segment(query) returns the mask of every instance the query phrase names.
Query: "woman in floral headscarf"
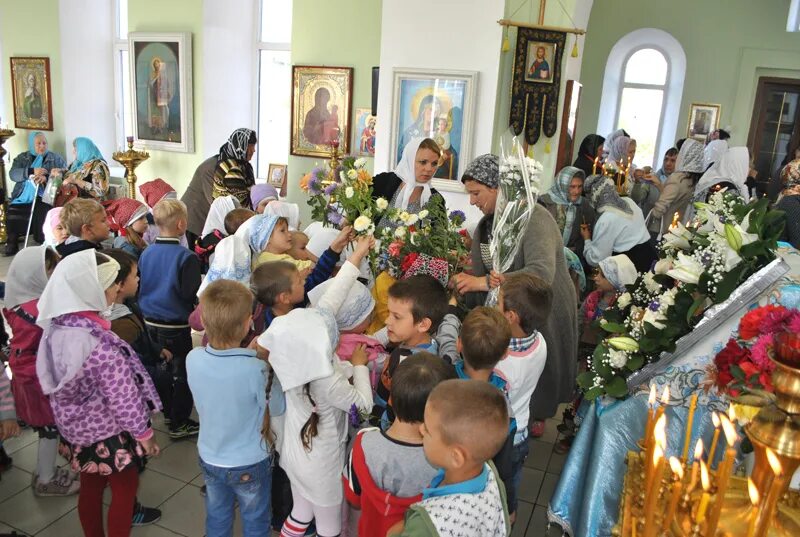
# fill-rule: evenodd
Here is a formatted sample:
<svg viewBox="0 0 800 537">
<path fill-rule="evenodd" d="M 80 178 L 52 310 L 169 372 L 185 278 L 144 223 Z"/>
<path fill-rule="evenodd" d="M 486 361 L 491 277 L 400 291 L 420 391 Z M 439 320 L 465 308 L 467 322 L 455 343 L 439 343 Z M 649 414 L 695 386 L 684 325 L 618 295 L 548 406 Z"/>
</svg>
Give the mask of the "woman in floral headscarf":
<svg viewBox="0 0 800 537">
<path fill-rule="evenodd" d="M 583 265 L 587 264 L 583 258 L 583 239 L 580 232 L 581 224 L 595 225 L 595 212 L 589 203 L 585 202 L 583 195 L 583 188 L 585 177 L 584 172 L 577 167 L 567 166 L 558 173 L 550 190 L 539 198 L 539 203 L 546 207 L 555 220 L 561 232 L 562 238 L 565 246 L 578 255 Z"/>
<path fill-rule="evenodd" d="M 796 248 L 800 247 L 800 159 L 789 162 L 782 170 L 781 177 L 783 188 L 780 198 L 775 208 L 786 212 L 786 225 L 781 240 L 791 243 Z"/>
<path fill-rule="evenodd" d="M 678 213 L 679 221 L 682 221 L 688 205 L 692 198 L 696 186 L 704 171 L 704 145 L 696 140 L 689 138 L 682 145 L 677 158 L 675 172 L 667 179 L 660 197 L 648 217 L 648 230 L 654 234 L 662 234 L 667 232 L 672 221 L 674 213 Z"/>
</svg>

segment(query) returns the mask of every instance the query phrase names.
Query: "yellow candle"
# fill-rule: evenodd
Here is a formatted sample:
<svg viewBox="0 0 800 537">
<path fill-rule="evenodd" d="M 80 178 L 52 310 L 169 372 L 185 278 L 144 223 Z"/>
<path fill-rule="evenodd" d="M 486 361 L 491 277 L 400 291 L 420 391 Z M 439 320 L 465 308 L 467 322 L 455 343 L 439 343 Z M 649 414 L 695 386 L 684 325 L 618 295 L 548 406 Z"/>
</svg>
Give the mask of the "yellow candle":
<svg viewBox="0 0 800 537">
<path fill-rule="evenodd" d="M 700 461 L 701 471 L 701 479 L 703 491 L 695 519 L 697 524 L 702 524 L 705 519 L 706 512 L 710 499 L 709 488 L 710 490 L 710 481 L 707 467 L 704 461 Z M 713 535 L 713 533 L 708 533 L 705 535 Z"/>
<path fill-rule="evenodd" d="M 653 428 L 655 422 L 654 418 L 655 414 L 656 390 L 655 385 L 651 385 L 650 394 L 648 398 L 647 419 L 643 444 L 646 452 L 648 451 L 653 439 L 651 437 Z"/>
<path fill-rule="evenodd" d="M 630 492 L 625 494 L 625 499 L 623 517 L 621 536 L 623 537 L 627 537 L 630 531 L 631 517 L 631 507 L 632 495 Z"/>
<path fill-rule="evenodd" d="M 636 537 L 637 535 L 637 521 L 636 517 L 632 517 L 631 526 L 631 537 Z"/>
<path fill-rule="evenodd" d="M 692 467 L 692 471 L 689 485 L 687 488 L 687 494 L 691 493 L 697 485 L 699 476 L 700 467 L 699 463 L 702 458 L 703 452 L 703 442 L 701 437 L 697 442 L 695 447 L 693 460 Z"/>
<path fill-rule="evenodd" d="M 716 412 L 712 412 L 712 421 L 715 427 L 715 431 L 713 436 L 711 445 L 708 456 L 708 463 L 709 467 L 712 467 L 715 457 L 715 453 L 720 433 L 720 427 L 721 423 Z"/>
<path fill-rule="evenodd" d="M 599 157 L 596 157 L 594 160 L 593 164 L 592 175 L 596 175 L 596 171 L 599 159 Z"/>
<path fill-rule="evenodd" d="M 682 460 L 684 461 L 687 459 L 689 450 L 689 445 L 691 438 L 691 434 L 695 410 L 696 408 L 698 396 L 697 393 L 692 395 L 688 412 L 687 424 L 686 428 L 684 446 L 682 453 Z"/>
<path fill-rule="evenodd" d="M 760 506 L 755 529 L 755 537 L 766 537 L 774 521 L 777 510 L 777 504 L 785 489 L 787 477 L 784 473 L 780 461 L 771 449 L 767 448 L 766 453 L 768 461 L 775 475 L 771 485 L 767 494 Z"/>
<path fill-rule="evenodd" d="M 748 478 L 748 491 L 751 503 L 751 511 L 748 516 L 749 520 L 747 535 L 747 537 L 754 537 L 755 533 L 756 525 L 758 514 L 759 494 L 757 488 L 751 478 Z"/>
<path fill-rule="evenodd" d="M 664 464 L 664 453 L 661 445 L 657 445 L 654 450 L 652 481 L 648 490 L 645 507 L 645 516 L 644 537 L 655 537 L 657 529 L 655 521 L 656 508 L 659 497 L 659 492 Z"/>
<path fill-rule="evenodd" d="M 736 450 L 733 447 L 737 439 L 737 434 L 733 425 L 725 415 L 721 415 L 720 417 L 725 438 L 728 445 L 723 460 L 717 468 L 717 485 L 716 498 L 714 506 L 709 517 L 707 535 L 712 536 L 715 534 L 718 524 L 729 480 L 731 475 L 736 454 Z"/>
<path fill-rule="evenodd" d="M 663 457 L 666 445 L 666 417 L 662 415 L 657 421 L 654 427 L 654 437 L 652 454 L 645 460 L 647 465 L 646 482 L 645 492 L 650 490 L 654 479 L 656 466 L 655 461 L 655 450 L 660 446 L 662 457 Z M 651 466 L 650 461 L 654 461 Z"/>
<path fill-rule="evenodd" d="M 673 481 L 670 499 L 668 505 L 667 513 L 662 524 L 662 532 L 667 532 L 674 518 L 681 495 L 682 490 L 683 468 L 679 460 L 675 457 L 670 457 L 669 461 L 670 467 L 673 473 Z"/>
</svg>

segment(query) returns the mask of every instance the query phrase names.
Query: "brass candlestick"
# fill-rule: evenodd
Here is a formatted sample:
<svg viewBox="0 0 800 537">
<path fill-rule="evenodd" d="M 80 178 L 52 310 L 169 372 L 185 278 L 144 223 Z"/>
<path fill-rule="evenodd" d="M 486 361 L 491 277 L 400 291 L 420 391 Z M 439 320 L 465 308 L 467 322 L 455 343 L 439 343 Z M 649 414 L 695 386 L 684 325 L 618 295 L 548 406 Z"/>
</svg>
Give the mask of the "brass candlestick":
<svg viewBox="0 0 800 537">
<path fill-rule="evenodd" d="M 15 132 L 10 129 L 0 129 L 0 177 L 3 181 L 2 195 L 2 199 L 0 199 L 0 243 L 5 243 L 7 239 L 6 223 L 7 207 L 6 183 L 5 180 L 6 176 L 5 167 L 3 159 L 7 153 L 7 152 L 3 146 L 7 139 L 14 136 Z"/>
<path fill-rule="evenodd" d="M 149 153 L 145 151 L 137 151 L 133 149 L 133 137 L 127 137 L 128 150 L 124 152 L 114 152 L 112 156 L 113 159 L 123 165 L 126 169 L 125 177 L 128 184 L 128 196 L 134 200 L 136 197 L 136 184 L 137 178 L 135 172 L 137 166 L 150 157 Z"/>
</svg>

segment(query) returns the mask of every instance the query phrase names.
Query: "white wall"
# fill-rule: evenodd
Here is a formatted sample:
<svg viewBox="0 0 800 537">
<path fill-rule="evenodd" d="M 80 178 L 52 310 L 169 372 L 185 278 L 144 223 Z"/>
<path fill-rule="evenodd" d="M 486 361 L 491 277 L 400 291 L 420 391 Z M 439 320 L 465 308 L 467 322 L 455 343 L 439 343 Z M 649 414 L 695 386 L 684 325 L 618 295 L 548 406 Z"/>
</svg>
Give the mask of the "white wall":
<svg viewBox="0 0 800 537">
<path fill-rule="evenodd" d="M 203 140 L 202 155 L 214 155 L 234 129 L 242 127 L 257 129 L 255 106 L 258 85 L 256 51 L 257 0 L 203 0 L 203 32 L 202 53 L 203 95 L 201 104 L 203 108 L 202 124 Z"/>
<path fill-rule="evenodd" d="M 475 120 L 473 128 L 472 155 L 477 156 L 491 151 L 494 118 L 496 102 L 500 49 L 502 41 L 502 29 L 496 22 L 503 17 L 505 0 L 383 0 L 378 116 L 384 125 L 377 133 L 375 163 L 375 173 L 393 169 L 389 161 L 389 123 L 391 118 L 393 71 L 394 67 L 464 70 L 480 71 Z M 466 193 L 442 192 L 450 209 L 461 209 L 467 213 L 469 223 L 474 225 L 482 214 L 476 209 L 469 206 Z M 443 33 L 441 24 L 435 21 L 444 21 L 451 30 Z"/>
<path fill-rule="evenodd" d="M 61 41 L 61 57 L 64 105 L 63 110 L 64 136 L 67 141 L 67 160 L 72 161 L 71 142 L 75 137 L 84 136 L 93 140 L 107 160 L 111 161 L 111 154 L 122 141 L 115 141 L 115 113 L 112 45 L 113 41 L 113 3 L 107 0 L 60 0 L 59 5 L 59 22 Z"/>
</svg>

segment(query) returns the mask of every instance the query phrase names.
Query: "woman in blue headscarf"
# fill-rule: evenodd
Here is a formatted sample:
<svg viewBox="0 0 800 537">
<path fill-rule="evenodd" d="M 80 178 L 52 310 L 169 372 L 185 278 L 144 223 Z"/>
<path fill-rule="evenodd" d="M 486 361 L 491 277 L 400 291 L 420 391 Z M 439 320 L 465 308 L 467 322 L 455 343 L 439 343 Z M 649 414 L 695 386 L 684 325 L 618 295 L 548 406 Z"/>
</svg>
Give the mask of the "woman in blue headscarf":
<svg viewBox="0 0 800 537">
<path fill-rule="evenodd" d="M 74 140 L 73 147 L 74 158 L 63 180 L 63 185 L 73 185 L 77 187 L 79 197 L 103 200 L 107 194 L 110 174 L 108 166 L 102 154 L 93 142 L 89 138 L 79 137 Z"/>
<path fill-rule="evenodd" d="M 49 151 L 47 139 L 42 132 L 34 131 L 28 135 L 28 150 L 20 154 L 14 159 L 9 175 L 14 184 L 7 215 L 7 232 L 6 255 L 14 255 L 18 250 L 19 238 L 27 233 L 34 197 L 37 197 L 30 229 L 34 232 L 34 239 L 38 242 L 43 242 L 42 224 L 47 213 L 52 207 L 43 203 L 41 199 L 45 184 L 54 170 L 63 171 L 67 165 L 65 159 L 59 154 Z"/>
<path fill-rule="evenodd" d="M 594 225 L 596 217 L 595 211 L 583 196 L 583 189 L 585 174 L 581 169 L 573 166 L 566 166 L 557 174 L 553 185 L 549 191 L 539 198 L 539 203 L 546 207 L 555 220 L 561 233 L 564 246 L 577 254 L 586 269 L 588 266 L 583 256 L 584 241 L 580 232 L 581 224 Z"/>
</svg>

